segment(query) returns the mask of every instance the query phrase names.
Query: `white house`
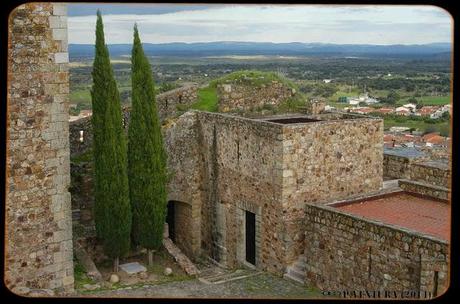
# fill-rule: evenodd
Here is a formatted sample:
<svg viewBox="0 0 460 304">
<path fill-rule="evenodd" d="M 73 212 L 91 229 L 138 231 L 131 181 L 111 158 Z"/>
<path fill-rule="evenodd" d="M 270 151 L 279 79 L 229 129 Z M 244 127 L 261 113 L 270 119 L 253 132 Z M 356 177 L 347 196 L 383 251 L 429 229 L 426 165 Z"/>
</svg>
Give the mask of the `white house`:
<svg viewBox="0 0 460 304">
<path fill-rule="evenodd" d="M 409 129 L 411 128 L 407 127 L 393 126 L 395 127 L 390 127 L 389 131 L 392 132 L 397 132 L 395 133 L 401 132 L 405 132 L 411 130 Z"/>
<path fill-rule="evenodd" d="M 325 83 L 329 83 L 333 80 L 331 79 L 323 79 L 323 82 Z"/>
<path fill-rule="evenodd" d="M 430 118 L 434 119 L 438 119 L 441 118 L 444 113 L 447 112 L 451 113 L 451 106 L 449 105 L 445 105 L 430 115 Z"/>
<path fill-rule="evenodd" d="M 358 98 L 353 97 L 355 98 L 350 98 L 348 99 L 348 103 L 351 105 L 357 105 L 361 102 L 363 101 Z"/>
<path fill-rule="evenodd" d="M 411 110 L 410 109 L 403 106 L 401 107 L 399 107 L 395 109 L 395 113 L 398 115 L 402 115 L 406 116 L 411 114 Z"/>
<path fill-rule="evenodd" d="M 411 103 L 408 104 L 404 105 L 403 106 L 403 107 L 408 109 L 413 113 L 414 113 L 416 109 L 416 105 Z"/>
<path fill-rule="evenodd" d="M 367 104 L 372 104 L 379 103 L 379 100 L 372 98 L 369 97 L 367 91 L 366 93 L 362 94 L 357 97 L 355 97 L 349 98 L 348 103 L 351 105 L 357 105 L 361 102 L 363 102 Z"/>
</svg>

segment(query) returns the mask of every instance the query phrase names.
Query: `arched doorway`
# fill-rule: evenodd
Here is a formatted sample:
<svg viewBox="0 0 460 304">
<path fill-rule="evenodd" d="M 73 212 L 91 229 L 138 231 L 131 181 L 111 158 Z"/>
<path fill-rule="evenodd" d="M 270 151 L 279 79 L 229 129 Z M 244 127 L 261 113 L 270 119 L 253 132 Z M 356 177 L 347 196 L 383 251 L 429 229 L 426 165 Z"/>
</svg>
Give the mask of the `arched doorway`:
<svg viewBox="0 0 460 304">
<path fill-rule="evenodd" d="M 168 225 L 169 233 L 169 238 L 185 253 L 190 256 L 193 252 L 192 247 L 192 241 L 194 237 L 193 221 L 192 216 L 192 206 L 184 202 L 170 200 L 168 203 L 167 208 L 167 212 L 166 221 Z"/>
</svg>

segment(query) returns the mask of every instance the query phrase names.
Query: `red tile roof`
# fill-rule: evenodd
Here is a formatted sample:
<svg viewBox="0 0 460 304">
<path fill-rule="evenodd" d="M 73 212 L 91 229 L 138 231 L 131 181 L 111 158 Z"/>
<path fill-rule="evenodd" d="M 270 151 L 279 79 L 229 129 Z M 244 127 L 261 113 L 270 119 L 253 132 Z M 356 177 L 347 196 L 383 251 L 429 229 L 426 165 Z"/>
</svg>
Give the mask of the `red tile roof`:
<svg viewBox="0 0 460 304">
<path fill-rule="evenodd" d="M 425 142 L 431 138 L 437 136 L 439 136 L 439 133 L 438 132 L 434 132 L 432 133 L 428 133 L 422 136 L 423 141 Z"/>
<path fill-rule="evenodd" d="M 436 135 L 435 136 L 429 137 L 429 138 L 425 140 L 425 142 L 435 144 L 441 144 L 446 142 L 446 138 L 442 136 Z"/>
<path fill-rule="evenodd" d="M 353 203 L 347 205 L 343 205 L 337 208 L 345 212 L 384 222 L 385 223 L 399 226 L 430 235 L 446 240 L 450 239 L 450 205 L 446 203 L 433 200 L 429 198 L 422 198 L 403 193 L 392 195 L 378 199 L 370 199 L 366 201 Z"/>
<path fill-rule="evenodd" d="M 422 116 L 429 115 L 435 112 L 439 109 L 439 107 L 433 106 L 425 106 L 418 110 L 418 111 Z"/>
</svg>

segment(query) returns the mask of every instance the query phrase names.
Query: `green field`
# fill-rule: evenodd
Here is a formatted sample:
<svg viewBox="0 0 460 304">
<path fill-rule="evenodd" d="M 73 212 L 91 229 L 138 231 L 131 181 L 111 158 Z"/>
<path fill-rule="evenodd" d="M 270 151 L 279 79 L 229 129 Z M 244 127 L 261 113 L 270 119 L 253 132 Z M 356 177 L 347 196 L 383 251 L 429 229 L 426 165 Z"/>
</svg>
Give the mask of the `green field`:
<svg viewBox="0 0 460 304">
<path fill-rule="evenodd" d="M 444 121 L 436 123 L 428 123 L 424 121 L 409 120 L 402 122 L 398 122 L 391 118 L 384 118 L 384 129 L 389 129 L 390 127 L 397 126 L 412 128 L 417 129 L 422 132 L 440 132 L 442 136 L 450 136 L 450 121 Z"/>
<path fill-rule="evenodd" d="M 416 99 L 424 105 L 443 105 L 450 104 L 451 100 L 451 96 L 449 95 L 445 96 L 428 96 L 416 97 Z M 399 104 L 403 104 L 410 98 L 404 98 L 406 99 L 401 99 L 403 100 L 397 103 Z"/>
</svg>

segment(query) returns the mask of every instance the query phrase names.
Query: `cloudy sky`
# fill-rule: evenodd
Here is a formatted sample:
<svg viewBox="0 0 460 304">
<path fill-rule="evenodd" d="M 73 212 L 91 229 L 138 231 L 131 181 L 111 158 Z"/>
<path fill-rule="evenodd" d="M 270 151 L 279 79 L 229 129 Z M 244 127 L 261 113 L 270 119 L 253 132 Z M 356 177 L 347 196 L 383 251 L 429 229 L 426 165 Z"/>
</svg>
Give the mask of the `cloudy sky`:
<svg viewBox="0 0 460 304">
<path fill-rule="evenodd" d="M 99 4 L 68 4 L 68 13 L 69 43 L 86 44 L 93 44 L 95 37 L 94 32 L 96 19 L 95 12 L 99 8 L 103 15 L 106 43 L 132 43 L 132 27 L 137 22 L 142 41 L 146 43 L 235 41 L 270 42 L 290 42 L 354 44 L 421 44 L 439 42 L 451 42 L 451 16 L 441 8 L 430 6 L 371 6 L 289 5 L 229 5 L 131 4 Z"/>
</svg>

